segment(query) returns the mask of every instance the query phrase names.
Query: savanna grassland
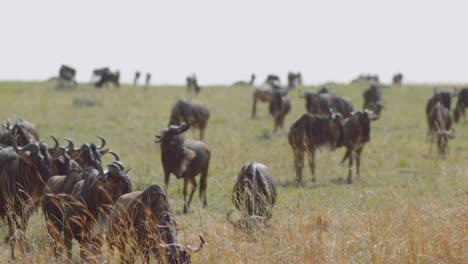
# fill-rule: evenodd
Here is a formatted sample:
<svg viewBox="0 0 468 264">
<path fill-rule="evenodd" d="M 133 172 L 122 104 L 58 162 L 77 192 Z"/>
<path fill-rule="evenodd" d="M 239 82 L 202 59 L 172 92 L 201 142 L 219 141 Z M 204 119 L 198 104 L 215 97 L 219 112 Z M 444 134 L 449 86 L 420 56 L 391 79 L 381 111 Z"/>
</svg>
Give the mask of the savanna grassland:
<svg viewBox="0 0 468 264">
<path fill-rule="evenodd" d="M 305 188 L 296 188 L 290 184 L 294 175 L 293 156 L 285 135 L 269 135 L 274 125 L 266 104 L 259 103 L 256 120 L 250 119 L 252 87 L 204 87 L 200 96 L 189 95 L 184 87 L 170 86 L 146 88 L 126 85 L 119 89 L 109 88 L 98 90 L 83 84 L 75 91 L 55 91 L 53 82 L 0 82 L 0 121 L 21 119 L 35 122 L 43 139 L 52 144 L 49 133 L 59 137 L 64 145 L 63 137 L 73 138 L 78 145 L 87 142 L 98 142 L 97 134 L 105 137 L 111 150 L 118 153 L 126 167 L 132 167 L 130 174 L 134 190 L 142 190 L 153 184 L 163 184 L 163 175 L 159 146 L 154 143 L 154 135 L 167 125 L 172 104 L 178 99 L 186 97 L 205 102 L 212 111 L 205 140 L 212 153 L 208 182 L 208 209 L 203 209 L 197 196 L 193 199 L 190 215 L 182 215 L 182 181 L 172 176 L 168 194 L 181 229 L 178 236 L 180 242 L 198 244 L 197 234 L 202 234 L 208 243 L 202 251 L 191 256 L 194 263 L 468 263 L 468 123 L 456 124 L 456 137 L 449 142 L 450 154 L 444 159 L 440 159 L 425 140 L 427 128 L 424 109 L 433 87 L 428 85 L 417 85 L 383 88 L 385 107 L 382 117 L 371 125 L 371 142 L 365 146 L 362 158 L 361 175 L 350 185 L 342 183 L 347 174 L 347 165 L 339 165 L 345 149 L 331 152 L 325 149 L 316 155 L 318 186 L 313 187 L 308 167 L 304 172 Z M 267 165 L 278 187 L 279 198 L 273 212 L 271 227 L 255 234 L 255 240 L 248 236 L 235 233 L 226 220 L 226 213 L 234 208 L 230 200 L 231 191 L 237 175 L 243 165 L 254 160 Z M 45 223 L 40 209 L 31 219 L 27 235 L 32 250 L 18 258 L 18 263 L 64 263 L 54 258 L 47 241 Z M 351 99 L 356 109 L 362 107 L 362 92 L 366 84 L 332 86 L 335 91 Z M 289 94 L 292 100 L 292 112 L 285 118 L 287 128 L 305 112 L 304 100 L 299 97 L 300 92 L 314 87 L 304 87 Z M 72 104 L 74 98 L 81 95 L 94 96 L 100 103 L 94 107 L 79 107 Z M 9 245 L 1 243 L 0 248 L 0 263 L 7 263 L 10 259 Z M 6 237 L 7 229 L 6 223 L 1 223 L 0 238 Z M 198 138 L 198 132 L 188 131 L 185 138 Z M 103 162 L 108 163 L 114 159 L 106 155 Z M 101 262 L 108 261 L 105 252 Z M 76 240 L 73 249 L 78 253 Z"/>
</svg>

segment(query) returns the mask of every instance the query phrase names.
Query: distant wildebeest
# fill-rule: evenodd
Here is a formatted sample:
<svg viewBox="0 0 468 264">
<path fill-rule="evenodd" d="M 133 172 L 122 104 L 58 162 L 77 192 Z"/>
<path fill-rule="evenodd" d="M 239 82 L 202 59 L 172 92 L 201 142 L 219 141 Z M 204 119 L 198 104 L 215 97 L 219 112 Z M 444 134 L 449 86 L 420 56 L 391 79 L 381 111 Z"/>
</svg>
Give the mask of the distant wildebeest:
<svg viewBox="0 0 468 264">
<path fill-rule="evenodd" d="M 66 65 L 62 65 L 60 68 L 59 73 L 59 77 L 62 79 L 72 83 L 76 84 L 75 78 L 76 74 L 76 70 L 75 69 L 71 67 Z"/>
<path fill-rule="evenodd" d="M 384 103 L 383 105 L 382 95 L 382 91 L 380 86 L 376 84 L 371 84 L 363 93 L 364 102 L 363 109 L 368 109 L 374 112 L 375 113 L 380 117 L 381 110 L 383 109 Z"/>
<path fill-rule="evenodd" d="M 456 95 L 456 88 L 453 92 L 440 90 L 436 88 L 433 95 L 428 101 L 426 105 L 426 114 L 428 126 L 428 135 L 432 134 L 431 133 L 432 121 L 430 118 L 430 113 L 433 107 L 440 101 L 441 105 L 448 109 L 449 112 L 451 109 L 451 98 Z"/>
<path fill-rule="evenodd" d="M 236 229 L 252 229 L 259 223 L 265 224 L 272 216 L 272 210 L 277 198 L 277 190 L 267 168 L 264 164 L 252 162 L 250 164 L 243 166 L 237 178 L 237 180 L 234 186 L 231 198 L 234 205 L 241 213 L 242 217 L 236 221 L 232 221 L 230 217 L 231 212 L 226 216 L 229 223 L 233 224 Z"/>
<path fill-rule="evenodd" d="M 199 195 L 201 200 L 203 198 L 203 207 L 207 207 L 206 191 L 210 157 L 211 157 L 211 152 L 203 142 L 192 140 L 185 140 L 182 135 L 182 134 L 190 128 L 190 123 L 183 123 L 179 126 L 170 125 L 168 128 L 163 129 L 160 136 L 156 136 L 156 143 L 161 143 L 161 158 L 165 176 L 164 181 L 167 190 L 169 186 L 169 179 L 171 172 L 178 178 L 184 178 L 184 184 L 183 192 L 184 198 L 184 213 L 188 213 L 188 209 L 197 186 L 195 179 L 196 175 L 201 174 Z M 187 202 L 187 183 L 190 182 L 192 188 L 193 189 Z"/>
<path fill-rule="evenodd" d="M 37 203 L 42 198 L 44 185 L 51 175 L 51 168 L 52 158 L 47 150 L 44 143 L 32 143 L 22 147 L 17 146 L 17 138 L 14 139 L 12 148 L 4 148 L 0 150 L 0 218 L 6 218 L 9 227 L 8 238 L 11 248 L 11 255 L 14 259 L 14 248 L 17 241 L 20 245 L 24 245 L 24 237 L 29 218 L 34 211 Z M 18 222 L 18 217 L 21 222 Z"/>
<path fill-rule="evenodd" d="M 332 89 L 330 85 L 325 85 L 321 86 L 317 91 L 317 94 L 330 93 L 335 93 Z"/>
<path fill-rule="evenodd" d="M 468 106 L 468 87 L 461 89 L 458 93 L 458 99 L 455 108 L 454 107 L 453 114 L 454 120 L 456 123 L 459 122 L 460 117 L 462 117 L 465 122 L 466 120 L 465 110 Z"/>
<path fill-rule="evenodd" d="M 42 207 L 49 236 L 54 251 L 57 256 L 62 250 L 65 245 L 60 244 L 60 238 L 61 234 L 64 230 L 65 224 L 64 213 L 66 209 L 66 205 L 63 204 L 67 202 L 68 197 L 71 195 L 76 184 L 82 180 L 87 180 L 88 175 L 92 174 L 94 169 L 99 169 L 103 166 L 96 167 L 92 166 L 95 164 L 83 164 L 83 170 L 79 165 L 73 168 L 69 171 L 63 174 L 55 174 L 50 178 L 48 180 L 44 189 L 44 197 L 42 203 Z M 123 170 L 123 165 L 118 161 L 120 160 L 117 154 L 113 152 L 109 152 L 116 158 L 115 164 Z"/>
<path fill-rule="evenodd" d="M 111 212 L 108 241 L 109 245 L 109 254 L 113 255 L 114 249 L 118 250 L 121 260 L 125 260 L 125 263 L 132 263 L 135 255 L 143 255 L 143 263 L 150 263 L 150 254 L 154 255 L 158 263 L 180 263 L 187 264 L 192 263 L 188 251 L 199 251 L 205 243 L 200 235 L 201 243 L 199 248 L 194 248 L 180 244 L 177 240 L 177 229 L 173 214 L 166 192 L 159 185 L 154 185 L 143 191 L 132 192 L 121 196 L 115 204 Z"/>
<path fill-rule="evenodd" d="M 350 169 L 347 180 L 348 184 L 352 182 L 352 175 L 351 171 L 353 162 L 354 154 L 356 155 L 357 172 L 359 176 L 360 160 L 360 156 L 365 143 L 369 142 L 370 138 L 370 121 L 375 119 L 374 114 L 367 110 L 362 110 L 351 113 L 350 117 L 344 120 L 340 114 L 332 112 L 331 117 L 324 117 L 316 115 L 305 114 L 291 126 L 288 139 L 293 151 L 295 161 L 296 175 L 296 183 L 301 185 L 302 179 L 302 171 L 304 160 L 304 153 L 307 152 L 309 165 L 312 175 L 312 181 L 316 183 L 315 170 L 315 150 L 327 145 L 332 151 L 339 147 L 344 146 L 347 148 L 346 154 L 342 161 L 343 163 L 348 157 L 350 160 Z"/>
<path fill-rule="evenodd" d="M 291 102 L 287 95 L 288 91 L 284 91 L 278 90 L 277 91 L 273 91 L 272 98 L 269 105 L 269 111 L 272 116 L 274 120 L 274 130 L 272 131 L 276 132 L 279 127 L 282 131 L 284 128 L 284 120 L 286 115 L 290 112 L 291 108 Z"/>
<path fill-rule="evenodd" d="M 353 109 L 353 105 L 349 99 L 329 91 L 326 93 L 324 89 L 320 89 L 320 93 L 309 91 L 305 92 L 304 96 L 306 103 L 305 107 L 308 112 L 312 114 L 320 115 L 329 117 L 332 113 L 330 112 L 333 111 L 339 113 L 345 118 L 349 117 Z"/>
<path fill-rule="evenodd" d="M 302 76 L 300 72 L 295 73 L 291 72 L 289 72 L 288 75 L 288 88 L 293 89 L 294 89 L 297 87 L 302 85 Z"/>
<path fill-rule="evenodd" d="M 138 84 L 138 80 L 139 80 L 141 74 L 140 71 L 136 71 L 135 73 L 134 80 L 133 84 L 136 85 Z"/>
<path fill-rule="evenodd" d="M 403 78 L 403 74 L 402 73 L 398 73 L 394 75 L 392 79 L 393 86 L 394 85 L 402 85 Z"/>
<path fill-rule="evenodd" d="M 280 83 L 280 79 L 278 75 L 270 74 L 266 77 L 265 83 L 270 84 L 274 86 L 279 87 Z"/>
<path fill-rule="evenodd" d="M 431 140 L 431 148 L 435 139 L 437 145 L 439 154 L 444 156 L 448 151 L 448 139 L 454 135 L 449 131 L 451 127 L 452 123 L 451 117 L 449 109 L 443 106 L 441 102 L 437 102 L 430 111 L 429 115 L 429 119 Z"/>
<path fill-rule="evenodd" d="M 89 257 L 98 255 L 103 242 L 102 235 L 99 231 L 99 227 L 106 225 L 113 206 L 120 196 L 132 192 L 132 186 L 123 165 L 119 162 L 113 162 L 107 166 L 105 171 L 90 170 L 88 175 L 74 186 L 71 197 L 67 200 L 65 211 L 65 225 L 64 229 L 65 237 L 65 244 L 67 248 L 68 258 L 71 259 L 72 253 L 72 242 L 74 238 L 79 242 L 80 248 L 80 253 L 82 260 L 87 261 Z"/>
<path fill-rule="evenodd" d="M 378 75 L 366 74 L 360 74 L 358 77 L 351 81 L 353 82 L 350 83 L 365 82 L 372 82 L 379 83 L 379 79 Z"/>
<path fill-rule="evenodd" d="M 206 105 L 200 102 L 187 100 L 188 99 L 179 99 L 174 105 L 171 113 L 169 125 L 179 125 L 184 122 L 190 124 L 191 128 L 196 128 L 200 130 L 200 140 L 204 140 L 205 131 L 208 121 L 210 117 L 210 111 Z"/>
<path fill-rule="evenodd" d="M 266 102 L 271 102 L 273 98 L 273 95 L 274 91 L 289 91 L 289 87 L 288 89 L 282 89 L 279 83 L 279 77 L 275 75 L 269 75 L 265 83 L 255 88 L 253 95 L 253 96 L 252 118 L 256 118 L 256 111 L 257 101 Z"/>
<path fill-rule="evenodd" d="M 113 72 L 111 72 L 109 68 L 105 67 L 107 68 L 102 68 L 94 70 L 93 73 L 93 78 L 96 77 L 99 79 L 93 84 L 98 88 L 100 88 L 108 83 L 112 83 L 116 87 L 120 87 L 120 81 L 119 83 L 120 77 L 120 73 L 119 71 Z"/>
<path fill-rule="evenodd" d="M 251 85 L 251 87 L 254 83 L 256 77 L 255 74 L 251 74 L 251 78 L 250 81 L 238 81 L 233 84 L 233 86 L 242 86 Z"/>
<path fill-rule="evenodd" d="M 149 86 L 151 81 L 151 74 L 150 73 L 146 73 L 145 84 L 147 86 Z"/>
<path fill-rule="evenodd" d="M 201 89 L 201 88 L 198 84 L 197 79 L 195 74 L 194 74 L 190 76 L 186 77 L 187 85 L 188 92 L 193 92 L 197 94 L 200 93 Z"/>
</svg>

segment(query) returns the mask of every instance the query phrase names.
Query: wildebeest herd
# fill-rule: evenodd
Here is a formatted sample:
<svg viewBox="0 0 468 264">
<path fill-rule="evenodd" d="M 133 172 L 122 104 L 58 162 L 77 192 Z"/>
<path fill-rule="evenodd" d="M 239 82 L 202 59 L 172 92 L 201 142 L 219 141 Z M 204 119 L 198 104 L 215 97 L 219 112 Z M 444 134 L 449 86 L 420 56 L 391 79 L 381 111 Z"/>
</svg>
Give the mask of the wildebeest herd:
<svg viewBox="0 0 468 264">
<path fill-rule="evenodd" d="M 13 259 L 17 250 L 24 251 L 28 244 L 24 235 L 30 216 L 41 206 L 45 219 L 49 239 L 54 253 L 58 257 L 64 254 L 71 259 L 73 240 L 78 240 L 82 260 L 89 261 L 100 255 L 104 244 L 108 245 L 108 254 L 112 257 L 117 250 L 122 261 L 131 262 L 135 256 L 142 256 L 146 263 L 152 254 L 159 263 L 191 263 L 189 252 L 199 252 L 207 242 L 201 235 L 199 247 L 180 244 L 177 237 L 178 225 L 167 195 L 171 173 L 183 181 L 183 213 L 190 213 L 190 205 L 197 188 L 204 207 L 208 205 L 207 199 L 208 179 L 211 151 L 203 141 L 210 116 L 210 109 L 201 102 L 182 99 L 174 103 L 168 125 L 156 137 L 155 143 L 160 144 L 162 168 L 164 172 L 164 188 L 154 184 L 145 190 L 137 191 L 132 190 L 130 170 L 120 159 L 119 155 L 106 148 L 107 143 L 104 137 L 99 137 L 100 143 L 84 143 L 77 148 L 73 139 L 64 138 L 68 146 L 62 146 L 57 138 L 51 135 L 55 146 L 49 146 L 42 141 L 34 124 L 20 119 L 13 124 L 8 121 L 3 125 L 4 130 L 0 134 L 0 216 L 5 219 L 9 227 L 9 233 L 5 239 L 10 245 Z M 316 91 L 306 91 L 300 95 L 305 101 L 305 113 L 290 126 L 287 138 L 292 151 L 296 176 L 293 182 L 297 185 L 303 185 L 302 172 L 306 154 L 314 183 L 316 182 L 315 161 L 317 150 L 325 146 L 332 150 L 343 146 L 347 149 L 341 162 L 349 161 L 349 170 L 346 182 L 352 184 L 354 163 L 359 177 L 362 149 L 371 139 L 371 123 L 381 119 L 384 106 L 381 87 L 371 75 L 372 82 L 363 94 L 364 104 L 362 109 L 355 110 L 352 101 L 334 92 L 330 86 L 324 86 Z M 231 219 L 232 211 L 226 214 L 227 220 L 236 230 L 249 232 L 264 227 L 268 227 L 278 195 L 274 180 L 266 165 L 252 161 L 241 168 L 231 194 L 232 203 L 242 216 L 237 220 Z M 454 122 L 465 119 L 465 109 L 468 105 L 468 87 L 457 91 L 445 91 L 435 90 L 426 107 L 429 139 L 436 143 L 439 153 L 444 156 L 448 151 L 448 139 L 455 135 L 452 129 L 451 98 L 458 95 L 458 100 L 453 112 Z M 254 88 L 252 118 L 256 117 L 257 101 L 267 102 L 274 122 L 273 131 L 284 130 L 284 121 L 292 106 L 288 94 L 302 85 L 301 73 L 288 73 L 288 87 L 282 87 L 278 76 L 270 75 L 262 85 Z M 96 83 L 97 88 L 111 82 L 119 87 L 119 72 L 111 72 L 107 67 L 93 71 L 100 78 Z M 194 74 L 187 78 L 187 91 L 198 93 L 202 92 Z M 192 127 L 200 130 L 199 140 L 184 139 L 183 134 Z M 60 77 L 74 82 L 75 71 L 62 67 L 60 71 Z M 103 165 L 103 155 L 112 155 L 116 161 Z M 255 78 L 253 74 L 250 82 L 238 83 L 234 85 L 253 85 Z M 401 84 L 402 76 L 398 79 L 394 84 Z M 196 175 L 201 178 L 197 184 Z M 139 72 L 134 81 L 138 82 Z"/>
</svg>

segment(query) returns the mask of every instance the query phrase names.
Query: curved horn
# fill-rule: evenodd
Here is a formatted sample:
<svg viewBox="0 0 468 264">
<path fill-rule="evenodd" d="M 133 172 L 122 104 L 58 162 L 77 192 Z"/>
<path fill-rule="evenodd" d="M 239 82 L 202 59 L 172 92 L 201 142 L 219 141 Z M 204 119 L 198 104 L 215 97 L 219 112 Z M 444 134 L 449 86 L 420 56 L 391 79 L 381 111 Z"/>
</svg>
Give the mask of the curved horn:
<svg viewBox="0 0 468 264">
<path fill-rule="evenodd" d="M 53 148 L 54 151 L 57 151 L 59 147 L 59 145 L 60 145 L 58 140 L 55 136 L 51 135 L 50 135 L 54 141 L 55 143 L 55 144 Z"/>
<path fill-rule="evenodd" d="M 10 122 L 8 119 L 7 122 L 6 129 L 9 130 L 11 129 Z"/>
<path fill-rule="evenodd" d="M 68 145 L 66 148 L 67 151 L 72 150 L 79 150 L 74 148 L 74 144 L 73 140 L 68 138 L 64 138 L 64 140 L 65 140 L 70 143 Z"/>
<path fill-rule="evenodd" d="M 106 141 L 104 137 L 100 136 L 97 137 L 102 141 L 102 142 L 101 146 L 98 146 L 97 149 L 101 149 L 106 145 Z"/>
<path fill-rule="evenodd" d="M 206 243 L 206 242 L 202 236 L 200 234 L 199 237 L 201 242 L 199 247 L 194 248 L 190 245 L 188 245 L 185 247 L 189 250 L 193 252 L 197 252 L 201 250 L 204 246 Z"/>
<path fill-rule="evenodd" d="M 39 147 L 35 144 L 33 144 L 31 143 L 23 147 L 18 147 L 17 145 L 17 141 L 19 136 L 16 136 L 13 142 L 13 148 L 16 152 L 20 152 L 21 153 L 26 151 L 30 151 L 31 153 L 35 154 L 39 151 Z"/>
<path fill-rule="evenodd" d="M 115 157 L 116 161 L 120 161 L 120 160 L 119 156 L 114 152 L 110 151 L 108 152 L 113 155 Z"/>
</svg>

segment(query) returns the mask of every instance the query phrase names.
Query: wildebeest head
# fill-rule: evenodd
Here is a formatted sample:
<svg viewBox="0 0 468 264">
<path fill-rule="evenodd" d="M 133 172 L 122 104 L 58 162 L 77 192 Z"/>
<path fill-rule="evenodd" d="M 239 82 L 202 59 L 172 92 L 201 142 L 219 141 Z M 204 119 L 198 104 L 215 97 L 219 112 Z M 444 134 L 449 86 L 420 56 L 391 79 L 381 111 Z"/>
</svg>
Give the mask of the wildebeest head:
<svg viewBox="0 0 468 264">
<path fill-rule="evenodd" d="M 201 241 L 200 246 L 195 248 L 189 245 L 184 246 L 178 243 L 164 244 L 160 244 L 160 246 L 164 251 L 165 249 L 165 255 L 167 263 L 172 264 L 188 264 L 192 263 L 191 260 L 190 254 L 188 253 L 189 251 L 193 252 L 197 252 L 201 250 L 206 243 L 203 237 L 199 235 L 200 241 Z"/>
<path fill-rule="evenodd" d="M 5 130 L 1 136 L 1 143 L 5 144 L 10 146 L 13 145 L 13 140 L 18 136 L 16 144 L 20 146 L 24 146 L 33 142 L 30 138 L 29 133 L 25 127 L 22 120 L 20 119 L 12 126 L 10 126 L 10 124 L 9 119 L 6 124 L 2 124 Z"/>
<path fill-rule="evenodd" d="M 357 120 L 357 121 L 360 126 L 362 130 L 362 133 L 363 141 L 366 142 L 370 141 L 370 122 L 376 119 L 372 118 L 376 115 L 371 111 L 370 111 L 366 109 L 362 110 L 353 112 L 350 118 Z"/>
<path fill-rule="evenodd" d="M 101 161 L 101 157 L 107 153 L 110 149 L 103 149 L 106 144 L 106 140 L 102 137 L 98 136 L 102 142 L 101 146 L 97 146 L 93 143 L 89 144 L 84 144 L 79 148 L 74 148 L 74 144 L 73 140 L 66 138 L 64 139 L 70 143 L 67 147 L 67 153 L 77 161 L 79 165 L 83 167 L 90 166 L 95 168 L 99 170 L 100 168 L 102 169 Z"/>
<path fill-rule="evenodd" d="M 180 125 L 169 125 L 169 127 L 164 129 L 161 131 L 161 135 L 156 135 L 156 138 L 155 143 L 167 144 L 172 147 L 182 146 L 181 142 L 183 142 L 183 137 L 182 139 L 181 134 L 188 130 L 190 128 L 190 124 L 184 122 Z"/>
<path fill-rule="evenodd" d="M 331 127 L 331 132 L 332 142 L 336 142 L 335 146 L 330 146 L 333 151 L 335 147 L 339 147 L 343 146 L 344 142 L 345 135 L 343 123 L 343 116 L 339 113 L 334 112 L 332 109 L 330 109 L 331 115 L 329 118 L 329 123 Z"/>
<path fill-rule="evenodd" d="M 13 148 L 18 155 L 28 164 L 36 168 L 36 169 L 41 175 L 44 180 L 47 180 L 51 175 L 51 157 L 47 149 L 47 145 L 44 143 L 31 143 L 23 147 L 18 146 L 17 143 L 18 135 L 13 142 Z"/>
<path fill-rule="evenodd" d="M 102 192 L 106 195 L 106 197 L 112 204 L 122 195 L 128 193 L 132 191 L 132 186 L 127 174 L 128 170 L 126 172 L 123 164 L 119 161 L 115 161 L 108 165 L 106 170 L 102 176 L 98 178 L 98 183 Z"/>
</svg>

